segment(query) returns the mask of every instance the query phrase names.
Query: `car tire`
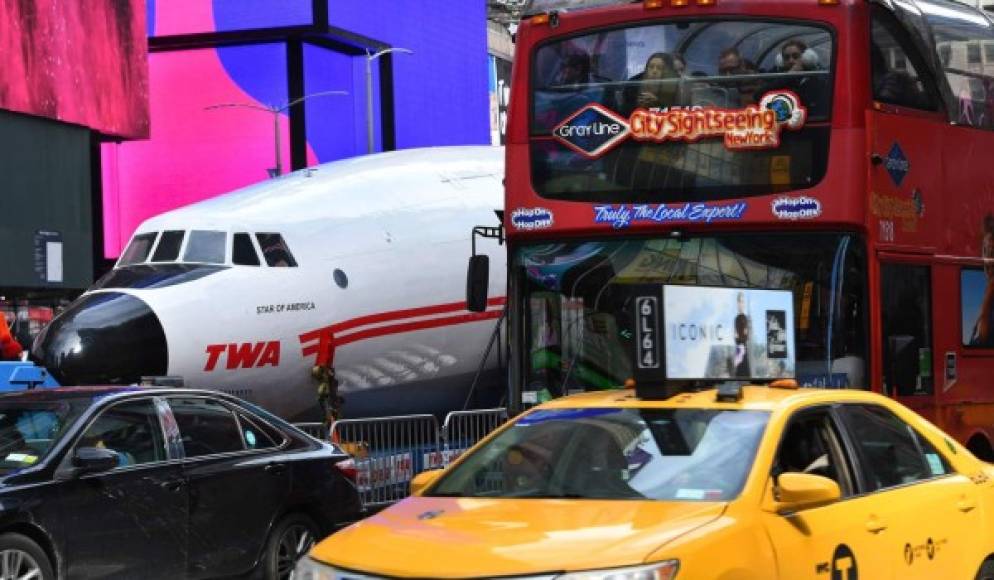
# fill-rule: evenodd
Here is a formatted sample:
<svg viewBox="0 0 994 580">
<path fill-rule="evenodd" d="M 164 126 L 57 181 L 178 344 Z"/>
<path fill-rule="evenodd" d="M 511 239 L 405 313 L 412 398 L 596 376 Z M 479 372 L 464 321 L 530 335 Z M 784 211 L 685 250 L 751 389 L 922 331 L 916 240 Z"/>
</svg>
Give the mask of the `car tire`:
<svg viewBox="0 0 994 580">
<path fill-rule="evenodd" d="M 16 578 L 29 577 L 41 580 L 55 580 L 55 575 L 51 561 L 43 549 L 33 540 L 23 535 L 16 533 L 5 533 L 0 535 L 0 578 Z"/>
<path fill-rule="evenodd" d="M 994 580 L 994 560 L 986 560 L 981 566 L 976 576 L 976 580 Z"/>
<path fill-rule="evenodd" d="M 319 529 L 316 523 L 310 518 L 302 514 L 289 514 L 278 521 L 267 540 L 261 563 L 259 577 L 265 580 L 288 580 L 299 558 L 305 555 L 319 538 Z"/>
</svg>

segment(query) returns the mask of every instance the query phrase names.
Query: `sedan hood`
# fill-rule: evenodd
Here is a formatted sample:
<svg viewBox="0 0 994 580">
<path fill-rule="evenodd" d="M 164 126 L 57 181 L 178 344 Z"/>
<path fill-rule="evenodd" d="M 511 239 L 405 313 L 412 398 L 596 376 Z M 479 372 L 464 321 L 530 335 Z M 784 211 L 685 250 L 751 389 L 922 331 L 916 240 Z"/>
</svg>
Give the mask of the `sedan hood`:
<svg viewBox="0 0 994 580">
<path fill-rule="evenodd" d="M 396 505 L 325 540 L 312 551 L 312 556 L 322 562 L 350 570 L 388 576 L 445 578 L 484 577 L 604 568 L 638 564 L 663 545 L 719 517 L 727 504 L 712 503 L 614 500 L 445 498 L 411 497 Z"/>
</svg>

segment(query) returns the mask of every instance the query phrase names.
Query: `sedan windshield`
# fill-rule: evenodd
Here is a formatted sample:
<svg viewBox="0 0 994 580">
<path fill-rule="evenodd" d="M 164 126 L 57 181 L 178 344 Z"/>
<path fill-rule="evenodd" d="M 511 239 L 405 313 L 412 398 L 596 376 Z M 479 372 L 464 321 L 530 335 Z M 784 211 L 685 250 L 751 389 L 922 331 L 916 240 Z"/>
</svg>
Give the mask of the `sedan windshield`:
<svg viewBox="0 0 994 580">
<path fill-rule="evenodd" d="M 640 409 L 589 408 L 538 410 L 526 415 L 452 469 L 427 496 L 622 499 L 646 499 L 676 501 L 726 501 L 736 497 L 743 486 L 768 420 L 767 412 L 706 409 Z"/>
<path fill-rule="evenodd" d="M 0 402 L 0 475 L 5 475 L 22 468 L 28 467 L 38 462 L 46 456 L 55 443 L 86 407 L 87 401 L 81 399 L 77 405 L 66 402 L 28 402 L 20 401 Z"/>
</svg>

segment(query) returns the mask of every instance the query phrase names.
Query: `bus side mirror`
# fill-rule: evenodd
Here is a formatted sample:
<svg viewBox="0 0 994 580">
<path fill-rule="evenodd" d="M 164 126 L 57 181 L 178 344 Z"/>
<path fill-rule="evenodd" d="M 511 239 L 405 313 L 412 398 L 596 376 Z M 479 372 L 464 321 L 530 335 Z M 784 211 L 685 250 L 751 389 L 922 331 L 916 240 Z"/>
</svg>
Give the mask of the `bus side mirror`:
<svg viewBox="0 0 994 580">
<path fill-rule="evenodd" d="M 487 307 L 489 276 L 489 257 L 484 254 L 470 256 L 467 274 L 466 296 L 467 310 L 473 312 L 484 312 Z"/>
</svg>

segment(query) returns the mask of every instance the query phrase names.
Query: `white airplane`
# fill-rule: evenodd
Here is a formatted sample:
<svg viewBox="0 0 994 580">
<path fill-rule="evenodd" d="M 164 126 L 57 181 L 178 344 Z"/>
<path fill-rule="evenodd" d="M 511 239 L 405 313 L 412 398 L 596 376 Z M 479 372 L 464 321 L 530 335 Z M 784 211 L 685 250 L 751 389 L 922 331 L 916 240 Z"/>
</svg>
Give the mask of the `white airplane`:
<svg viewBox="0 0 994 580">
<path fill-rule="evenodd" d="M 477 251 L 491 256 L 488 310 L 478 314 L 465 310 L 466 270 L 472 226 L 498 224 L 494 210 L 503 206 L 503 147 L 446 147 L 392 152 L 327 163 L 159 215 L 142 223 L 113 269 L 64 311 L 36 339 L 31 354 L 63 384 L 131 384 L 148 375 L 182 376 L 185 385 L 231 392 L 292 420 L 318 419 L 316 384 L 310 372 L 320 353 L 331 344 L 346 417 L 435 412 L 462 408 L 504 305 L 506 256 L 492 239 L 477 243 Z M 503 394 L 495 345 L 474 394 L 476 405 L 493 404 Z"/>
</svg>

